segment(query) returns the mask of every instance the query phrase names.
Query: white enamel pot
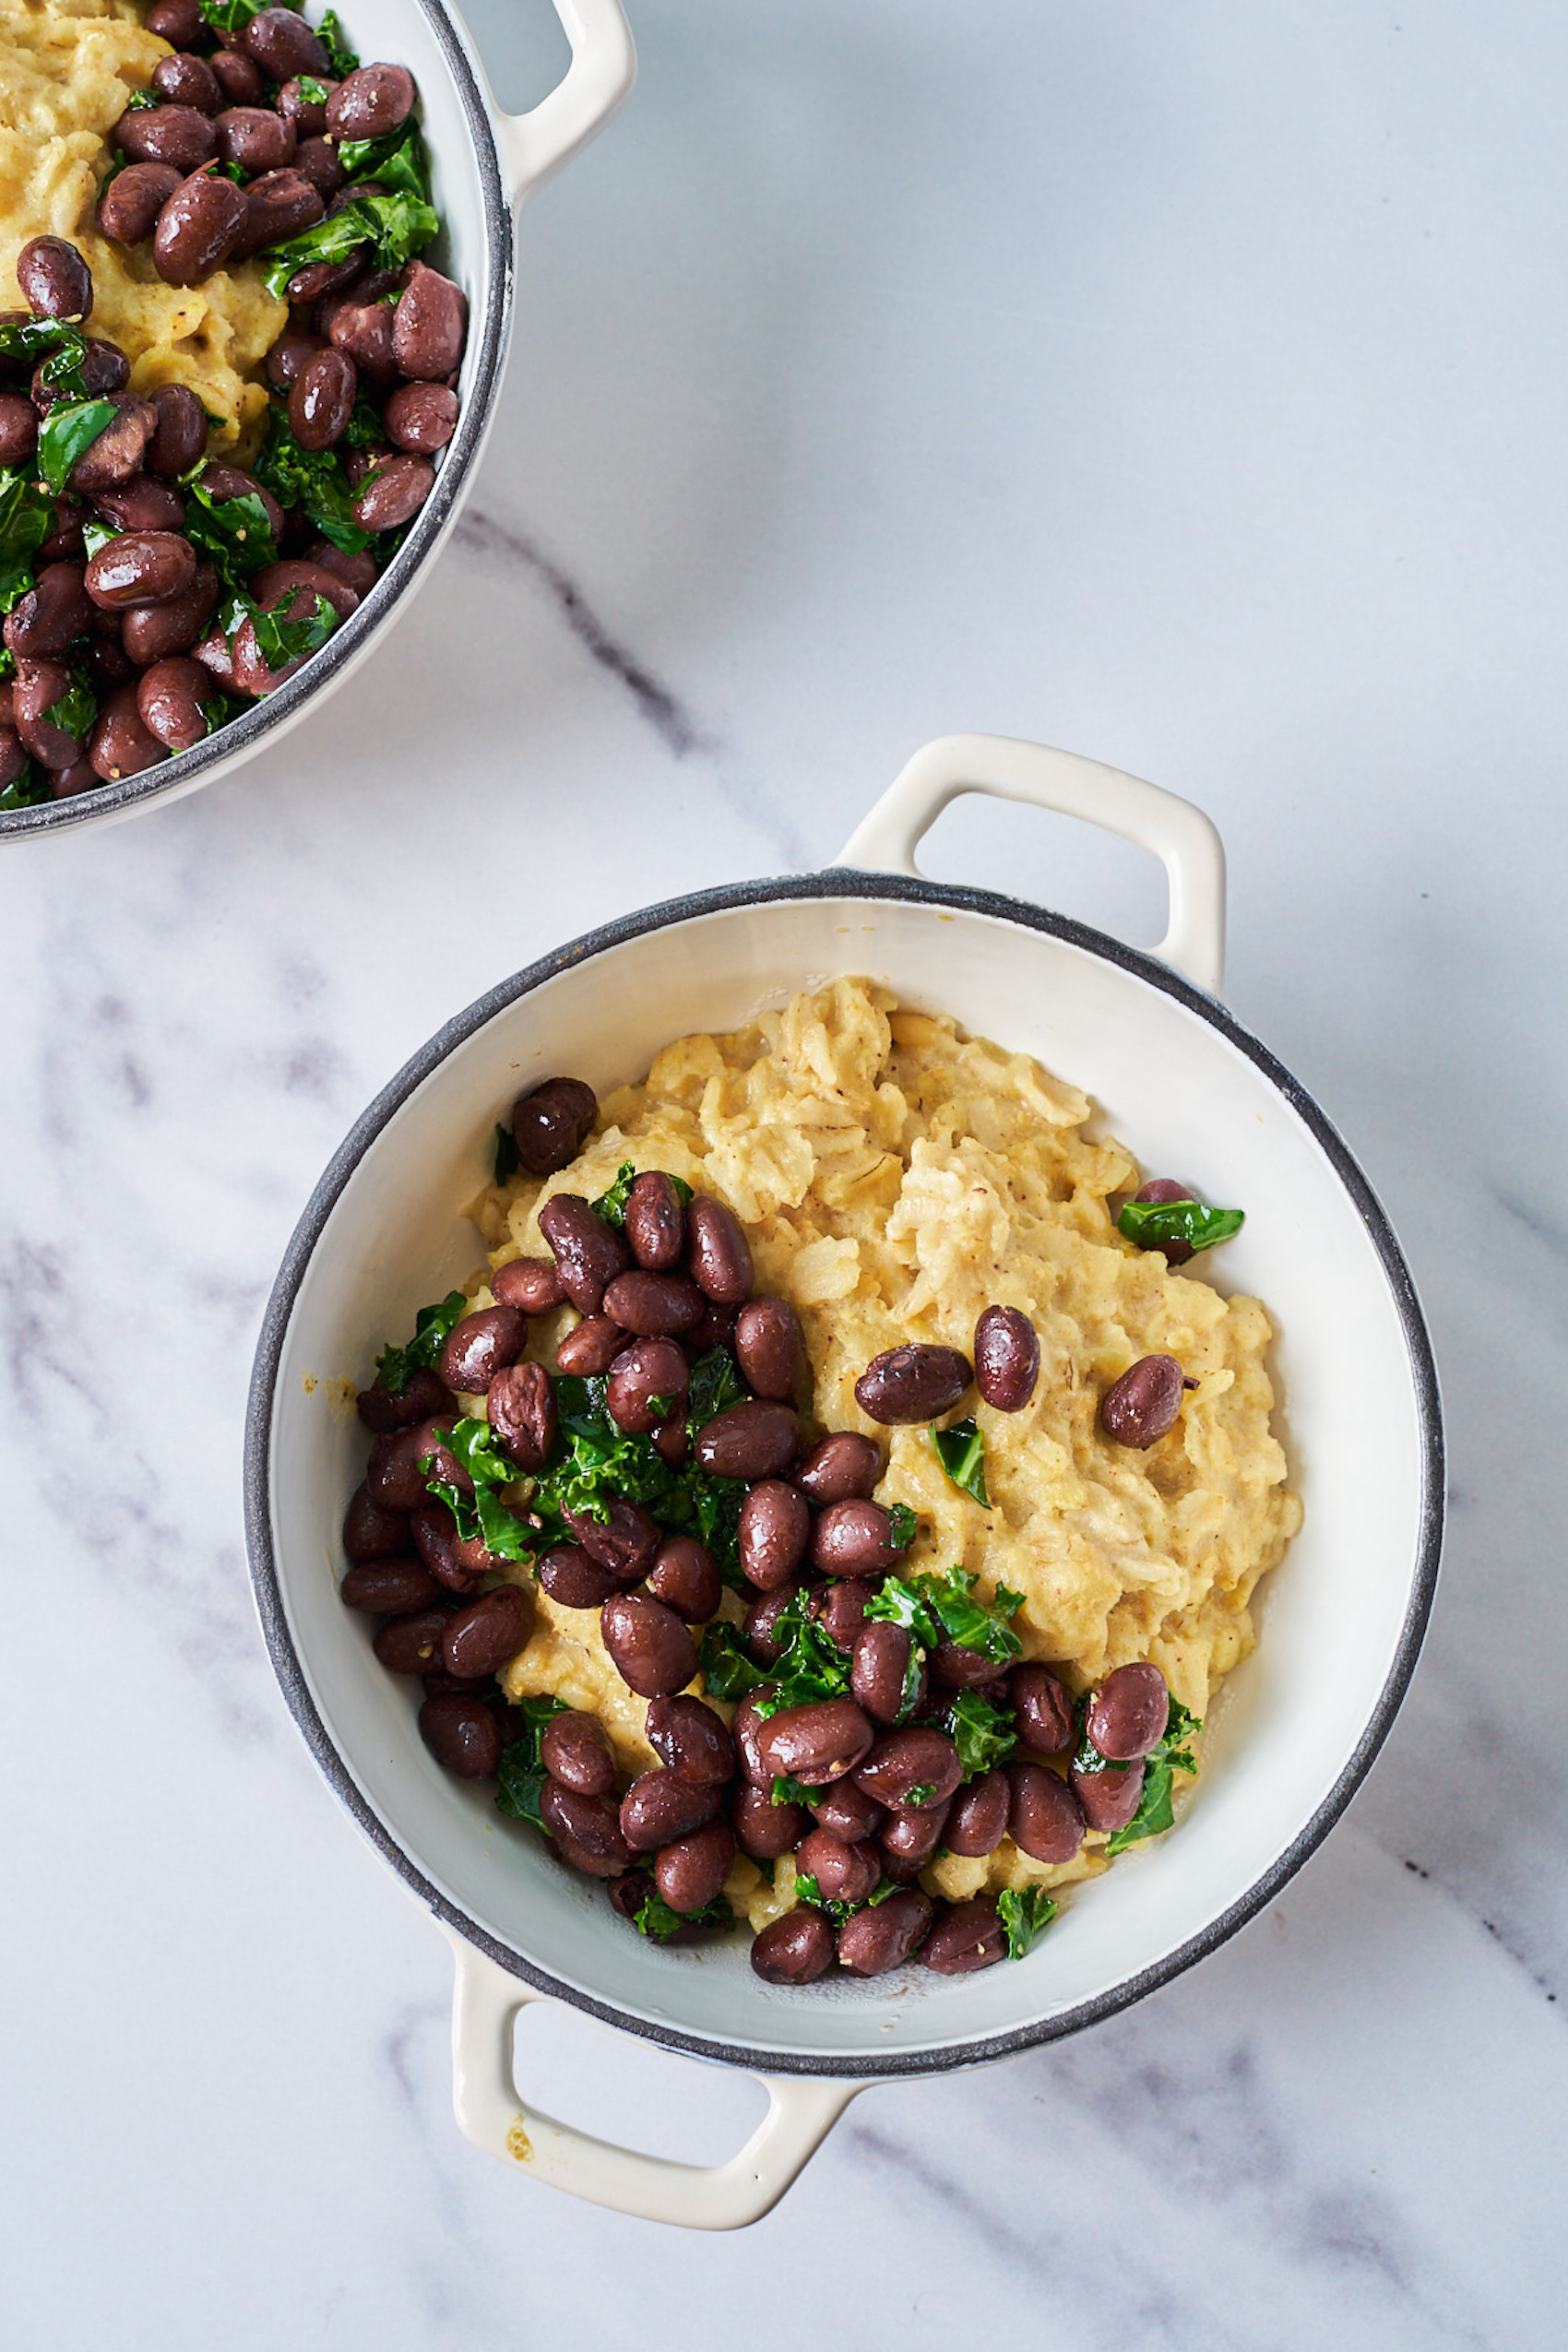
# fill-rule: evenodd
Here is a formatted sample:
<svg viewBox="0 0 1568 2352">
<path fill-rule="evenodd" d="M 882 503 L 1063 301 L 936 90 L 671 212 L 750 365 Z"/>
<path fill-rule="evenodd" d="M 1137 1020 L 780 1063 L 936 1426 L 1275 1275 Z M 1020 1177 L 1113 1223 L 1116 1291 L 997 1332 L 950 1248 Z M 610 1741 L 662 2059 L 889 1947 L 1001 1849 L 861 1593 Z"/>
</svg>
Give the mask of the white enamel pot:
<svg viewBox="0 0 1568 2352">
<path fill-rule="evenodd" d="M 523 202 L 592 137 L 628 95 L 636 77 L 636 54 L 620 0 L 551 0 L 570 43 L 571 62 L 561 82 L 531 112 L 514 117 L 498 109 L 458 10 L 447 0 L 347 0 L 338 13 L 363 57 L 405 63 L 417 77 L 434 203 L 445 227 L 429 257 L 466 290 L 470 323 L 458 386 L 461 407 L 457 433 L 438 461 L 434 489 L 371 593 L 302 671 L 215 736 L 184 754 L 92 792 L 0 814 L 0 841 L 121 820 L 208 785 L 291 730 L 360 666 L 426 579 L 470 489 L 497 402 L 512 334 L 517 216 Z M 315 22 L 321 12 L 312 0 L 306 13 Z"/>
<path fill-rule="evenodd" d="M 1286 1883 L 1341 1812 L 1385 1735 L 1412 1671 L 1434 1588 L 1442 1519 L 1442 1444 L 1435 1374 L 1417 1299 L 1389 1225 L 1345 1146 L 1312 1099 L 1220 1004 L 1225 868 L 1218 836 L 1199 811 L 1157 788 L 1069 754 L 993 737 L 952 737 L 919 753 L 827 872 L 706 893 L 647 910 L 563 947 L 457 1016 L 407 1065 L 355 1125 L 315 1191 L 281 1267 L 257 1354 L 247 1437 L 247 1523 L 258 1610 L 286 1697 L 324 1772 L 368 1836 L 451 1931 L 457 1954 L 456 2102 L 462 2129 L 519 2171 L 615 2208 L 695 2227 L 732 2227 L 767 2211 L 855 2091 L 876 2080 L 992 2061 L 1106 2018 L 1214 1949 Z M 600 1092 L 641 1075 L 664 1042 L 693 1029 L 727 1029 L 837 972 L 867 972 L 1077 1083 L 1144 1165 L 1170 1169 L 1248 1216 L 1213 1277 L 1268 1302 L 1291 1469 L 1306 1524 L 1259 1597 L 1260 1643 L 1212 1710 L 1203 1776 L 1175 1832 L 1080 1890 L 1027 1959 L 957 1979 L 912 1967 L 885 1978 L 784 1990 L 760 1982 L 739 1945 L 668 1952 L 638 1938 L 476 1788 L 448 1777 L 422 1747 L 409 1690 L 374 1661 L 366 1622 L 339 1603 L 340 1521 L 367 1450 L 362 1431 L 329 1408 L 327 1376 L 368 1380 L 378 1346 L 483 1259 L 458 1206 L 485 1182 L 493 1130 L 522 1087 L 557 1071 L 581 1075 Z M 753 2142 L 726 2167 L 694 2169 L 609 2146 L 529 2109 L 511 2081 L 510 2025 L 520 2004 L 542 1996 L 676 2049 L 754 2070 L 769 2081 L 771 2111 Z M 912 853 L 940 810 L 970 790 L 1075 814 L 1156 849 L 1170 878 L 1170 930 L 1153 956 L 1017 900 L 921 879 Z"/>
</svg>

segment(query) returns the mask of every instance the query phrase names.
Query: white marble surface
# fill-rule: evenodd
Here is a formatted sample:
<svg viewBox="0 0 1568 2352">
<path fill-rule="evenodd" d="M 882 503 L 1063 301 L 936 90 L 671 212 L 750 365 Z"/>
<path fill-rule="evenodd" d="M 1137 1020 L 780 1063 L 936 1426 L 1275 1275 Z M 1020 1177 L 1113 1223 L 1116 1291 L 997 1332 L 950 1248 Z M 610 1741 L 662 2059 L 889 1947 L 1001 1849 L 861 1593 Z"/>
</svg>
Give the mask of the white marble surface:
<svg viewBox="0 0 1568 2352">
<path fill-rule="evenodd" d="M 419 612 L 311 729 L 207 793 L 125 826 L 6 857 L 3 1236 L 7 1547 L 6 2144 L 8 2342 L 260 2352 L 286 2344 L 403 2348 L 799 2342 L 802 2323 L 877 2346 L 975 2334 L 1103 2347 L 1539 2347 L 1562 2342 L 1565 2096 L 1561 1449 L 1568 1240 L 1563 1197 L 1564 230 L 1560 138 L 1568 44 L 1547 2 L 1140 6 L 1038 0 L 641 0 L 642 83 L 626 114 L 526 219 L 519 331 L 501 422 L 465 529 Z M 1443 1590 L 1414 1693 L 1351 1814 L 1281 1900 L 1215 1959 L 1107 2028 L 994 2071 L 867 2094 L 775 2215 L 746 2237 L 704 2240 L 596 2213 L 511 2177 L 459 2140 L 448 2114 L 445 1947 L 320 1783 L 270 1678 L 245 1586 L 238 1489 L 241 1408 L 261 1301 L 310 1184 L 362 1102 L 446 1015 L 566 934 L 682 887 L 823 861 L 911 748 L 969 726 L 1066 743 L 1190 793 L 1216 815 L 1232 853 L 1231 1002 L 1317 1092 L 1382 1188 L 1425 1292 L 1447 1391 L 1455 1502 Z M 709 2156 L 739 2143 L 758 2097 L 745 2082 L 609 2041 L 575 2021 L 529 2049 L 525 2080 L 582 2120 Z M 1149 939 L 1159 922 L 1153 861 L 1045 819 L 970 806 L 944 819 L 929 860 Z M 555 50 L 542 0 L 487 0 L 474 18 L 512 98 L 540 85 Z"/>
</svg>

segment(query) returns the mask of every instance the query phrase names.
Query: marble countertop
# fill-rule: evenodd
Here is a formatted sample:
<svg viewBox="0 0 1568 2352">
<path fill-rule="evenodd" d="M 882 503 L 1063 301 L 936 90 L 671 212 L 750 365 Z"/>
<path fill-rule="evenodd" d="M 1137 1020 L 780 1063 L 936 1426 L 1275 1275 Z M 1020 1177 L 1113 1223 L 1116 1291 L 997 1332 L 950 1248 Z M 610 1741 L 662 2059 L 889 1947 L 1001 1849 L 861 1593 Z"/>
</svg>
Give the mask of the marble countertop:
<svg viewBox="0 0 1568 2352">
<path fill-rule="evenodd" d="M 1562 642 L 1568 621 L 1562 16 L 1546 6 L 1146 7 L 897 0 L 640 0 L 641 84 L 624 115 L 525 216 L 518 333 L 499 428 L 438 587 L 314 724 L 213 789 L 117 829 L 38 844 L 0 859 L 8 1009 L 0 1039 L 9 1642 L 6 2049 L 10 2340 L 196 2352 L 703 2342 L 723 2328 L 767 2348 L 831 2321 L 859 2343 L 943 2343 L 948 2326 L 1102 2347 L 1538 2347 L 1561 2342 L 1568 2070 L 1560 1462 L 1568 1325 Z M 320 1782 L 274 1685 L 248 1599 L 238 1492 L 242 1404 L 262 1301 L 310 1185 L 365 1099 L 450 1013 L 569 933 L 683 888 L 821 863 L 921 741 L 970 727 L 1069 745 L 1188 794 L 1215 815 L 1231 853 L 1230 1002 L 1315 1091 L 1381 1189 L 1423 1289 L 1446 1391 L 1454 1498 L 1445 1570 L 1421 1669 L 1385 1751 L 1346 1820 L 1284 1895 L 1216 1957 L 1106 2027 L 993 2070 L 867 2093 L 776 2213 L 749 2235 L 705 2239 L 600 2213 L 516 2180 L 460 2139 L 449 2115 L 447 1949 Z M 700 2159 L 736 2146 L 761 2105 L 754 2084 L 629 2045 L 567 2015 L 525 2027 L 524 2082 L 576 2120 Z M 1150 941 L 1162 916 L 1154 861 L 1054 819 L 970 802 L 942 819 L 926 861 Z M 552 77 L 556 36 L 541 0 L 488 0 L 471 12 L 505 97 L 520 103 Z"/>
</svg>

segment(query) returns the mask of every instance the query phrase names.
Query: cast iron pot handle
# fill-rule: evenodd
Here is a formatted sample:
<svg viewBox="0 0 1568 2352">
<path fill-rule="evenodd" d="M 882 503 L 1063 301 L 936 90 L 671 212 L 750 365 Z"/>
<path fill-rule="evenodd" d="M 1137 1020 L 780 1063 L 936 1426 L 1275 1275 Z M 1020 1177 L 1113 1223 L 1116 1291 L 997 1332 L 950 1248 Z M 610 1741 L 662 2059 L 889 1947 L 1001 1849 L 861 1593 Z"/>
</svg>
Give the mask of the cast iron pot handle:
<svg viewBox="0 0 1568 2352">
<path fill-rule="evenodd" d="M 534 109 L 517 116 L 496 109 L 496 118 L 511 177 L 514 205 L 517 205 L 552 176 L 599 131 L 628 96 L 636 77 L 636 56 L 630 30 L 619 0 L 552 0 L 571 47 L 571 63 L 562 81 Z"/>
<path fill-rule="evenodd" d="M 1225 941 L 1225 858 L 1219 837 L 1210 820 L 1193 804 L 1158 787 L 1077 754 L 1001 736 L 967 734 L 936 739 L 917 753 L 853 834 L 836 862 L 842 866 L 920 875 L 913 853 L 934 820 L 952 801 L 969 792 L 1031 804 L 1085 819 L 1156 851 L 1166 867 L 1170 893 L 1170 926 L 1155 953 L 1216 998 L 1222 992 Z"/>
<path fill-rule="evenodd" d="M 711 2168 L 677 2163 L 607 2144 L 542 2114 L 521 2108 L 510 2065 L 512 2025 L 522 2005 L 545 1997 L 503 1969 L 449 1929 L 456 1964 L 453 2029 L 454 2101 L 458 2126 L 475 2144 L 519 2171 L 590 2203 L 650 2220 L 713 2230 L 741 2227 L 763 2217 L 788 2189 L 850 2100 L 867 2085 L 858 2080 L 760 2076 L 770 2095 L 769 2111 L 749 2143 L 727 2163 Z"/>
</svg>

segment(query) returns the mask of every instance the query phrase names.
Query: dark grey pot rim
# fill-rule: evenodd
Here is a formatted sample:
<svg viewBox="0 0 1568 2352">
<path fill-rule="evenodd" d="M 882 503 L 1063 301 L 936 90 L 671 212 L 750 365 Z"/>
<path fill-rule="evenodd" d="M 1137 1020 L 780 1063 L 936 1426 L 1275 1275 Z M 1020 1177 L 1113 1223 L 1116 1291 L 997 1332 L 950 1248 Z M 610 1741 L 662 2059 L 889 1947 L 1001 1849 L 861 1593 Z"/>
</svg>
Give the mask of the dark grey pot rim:
<svg viewBox="0 0 1568 2352">
<path fill-rule="evenodd" d="M 285 1699 L 320 1769 L 360 1828 L 431 1911 L 507 1972 L 607 2024 L 685 2054 L 757 2072 L 868 2079 L 930 2074 L 997 2060 L 1068 2035 L 1116 2014 L 1215 1951 L 1271 1900 L 1313 1853 L 1348 1805 L 1387 1736 L 1414 1671 L 1434 1598 L 1443 1535 L 1444 1488 L 1441 1404 L 1433 1354 L 1411 1277 L 1388 1220 L 1353 1155 L 1312 1096 L 1223 1005 L 1155 958 L 1076 921 L 995 893 L 876 873 L 840 869 L 711 889 L 658 904 L 586 933 L 507 980 L 445 1024 L 379 1093 L 345 1138 L 314 1191 L 287 1249 L 266 1312 L 250 1384 L 244 1463 L 245 1520 L 254 1592 L 261 1626 Z M 623 2011 L 551 1976 L 494 1938 L 431 1883 L 366 1800 L 316 1711 L 283 1610 L 272 1551 L 268 1459 L 274 1393 L 285 1335 L 303 1274 L 329 1215 L 361 1158 L 401 1105 L 443 1060 L 505 1008 L 571 968 L 639 936 L 713 913 L 786 901 L 840 897 L 932 904 L 1001 920 L 1054 937 L 1111 963 L 1185 1006 L 1247 1057 L 1289 1103 L 1320 1146 L 1361 1218 L 1389 1286 L 1408 1352 L 1422 1445 L 1422 1496 L 1416 1564 L 1404 1625 L 1385 1684 L 1352 1756 L 1310 1822 L 1243 1896 L 1161 1961 L 1075 2006 L 1004 2033 L 926 2051 L 853 2058 L 756 2048 L 694 2035 Z"/>
<path fill-rule="evenodd" d="M 294 677 L 204 742 L 139 773 L 89 792 L 0 814 L 0 842 L 58 833 L 123 817 L 169 795 L 181 796 L 260 749 L 268 736 L 291 725 L 309 698 L 328 689 L 358 659 L 371 636 L 390 616 L 454 521 L 490 425 L 510 335 L 514 296 L 515 254 L 514 210 L 502 177 L 491 110 L 443 0 L 417 0 L 456 84 L 478 162 L 492 274 L 483 318 L 471 323 L 468 363 L 471 372 L 457 426 L 436 473 L 434 488 L 396 554 L 361 605 Z"/>
</svg>

